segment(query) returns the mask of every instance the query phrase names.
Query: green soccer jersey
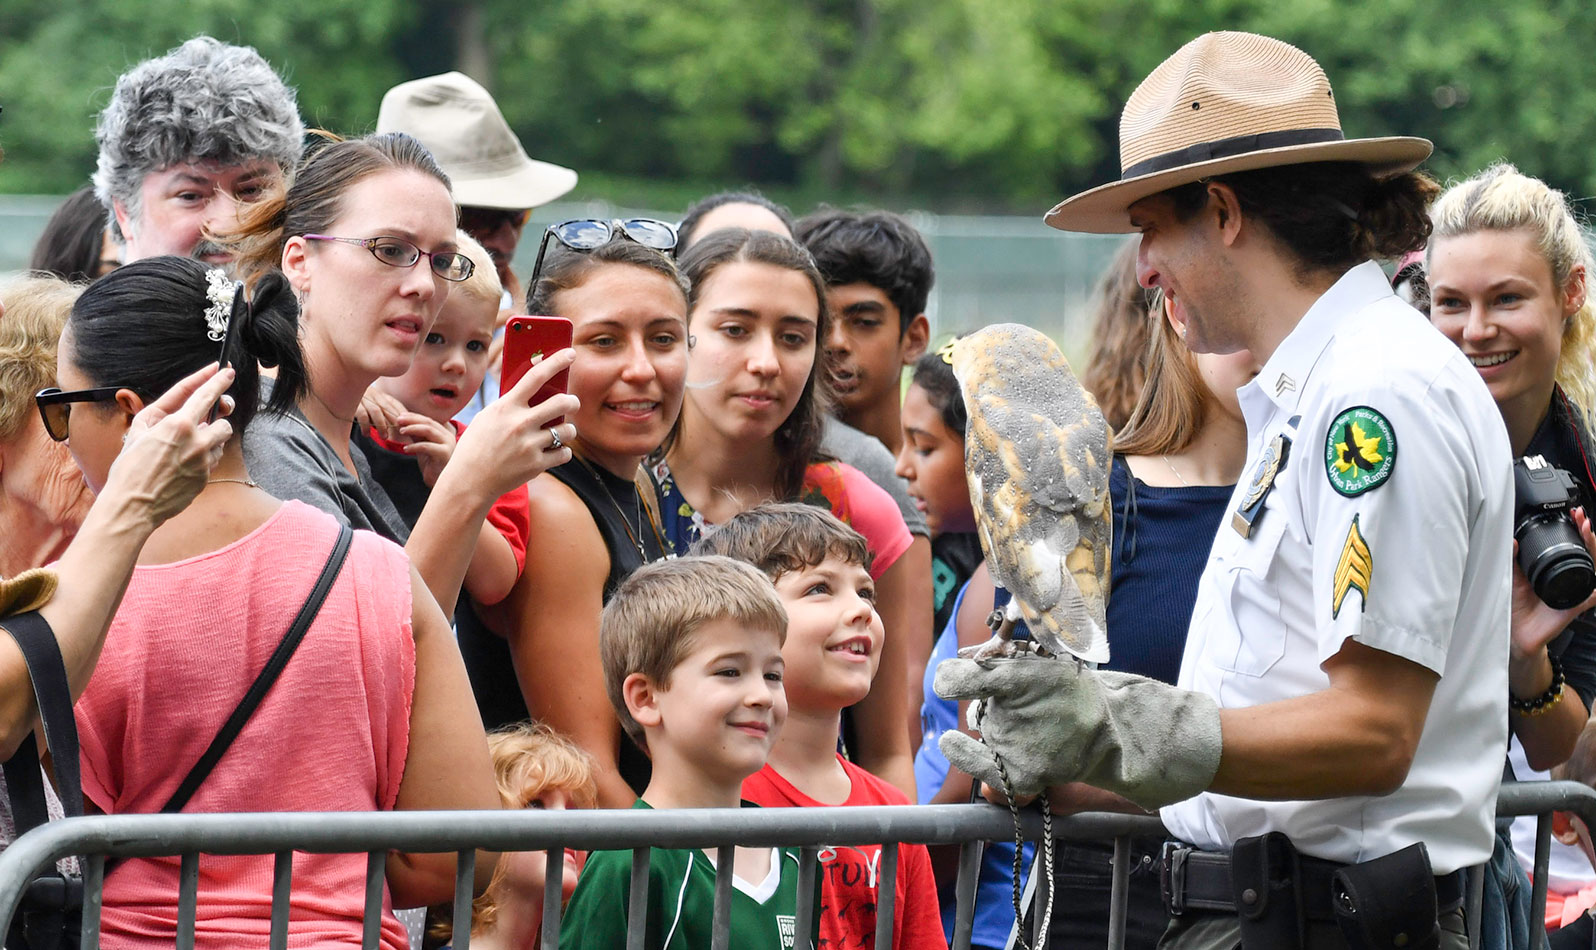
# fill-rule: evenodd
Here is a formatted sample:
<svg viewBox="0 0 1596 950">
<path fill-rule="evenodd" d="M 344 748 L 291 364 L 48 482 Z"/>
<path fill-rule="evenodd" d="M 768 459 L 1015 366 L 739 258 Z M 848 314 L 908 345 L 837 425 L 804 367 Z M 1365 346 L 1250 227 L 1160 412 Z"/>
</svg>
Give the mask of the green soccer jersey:
<svg viewBox="0 0 1596 950">
<path fill-rule="evenodd" d="M 645 949 L 650 950 L 707 950 L 711 945 L 716 869 L 702 849 L 654 849 L 650 853 Z M 588 856 L 577 886 L 562 919 L 559 950 L 620 950 L 626 946 L 632 855 L 631 851 L 595 851 Z M 735 879 L 731 895 L 729 947 L 739 950 L 811 950 L 816 944 L 813 930 L 802 943 L 795 940 L 799 860 L 797 849 L 773 849 L 772 868 L 765 881 L 752 884 Z M 817 886 L 810 919 L 819 925 L 819 890 Z M 633 808 L 650 807 L 640 799 Z"/>
</svg>

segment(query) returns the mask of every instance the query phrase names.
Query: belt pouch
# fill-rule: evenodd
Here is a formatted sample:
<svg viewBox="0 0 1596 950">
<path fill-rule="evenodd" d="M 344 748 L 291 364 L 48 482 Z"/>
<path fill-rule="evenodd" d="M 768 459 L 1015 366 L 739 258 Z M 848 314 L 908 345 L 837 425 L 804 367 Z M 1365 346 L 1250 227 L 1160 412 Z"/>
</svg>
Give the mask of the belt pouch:
<svg viewBox="0 0 1596 950">
<path fill-rule="evenodd" d="M 1385 856 L 1339 869 L 1332 875 L 1333 903 L 1338 924 L 1352 950 L 1432 950 L 1440 944 L 1436 885 L 1426 847 L 1420 842 Z"/>
<path fill-rule="evenodd" d="M 1304 946 L 1299 885 L 1299 869 L 1296 849 L 1283 833 L 1272 832 L 1261 836 L 1237 839 L 1232 850 L 1232 884 L 1242 950 L 1300 950 Z"/>
</svg>

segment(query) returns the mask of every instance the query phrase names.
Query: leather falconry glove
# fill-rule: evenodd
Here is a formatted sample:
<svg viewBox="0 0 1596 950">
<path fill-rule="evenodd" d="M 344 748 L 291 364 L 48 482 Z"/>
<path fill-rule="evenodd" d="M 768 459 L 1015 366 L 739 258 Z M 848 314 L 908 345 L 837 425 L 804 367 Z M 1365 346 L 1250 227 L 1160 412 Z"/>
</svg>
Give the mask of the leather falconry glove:
<svg viewBox="0 0 1596 950">
<path fill-rule="evenodd" d="M 943 662 L 936 671 L 934 690 L 946 700 L 975 700 L 969 708 L 970 727 L 980 730 L 984 742 L 954 729 L 942 734 L 938 745 L 953 765 L 995 788 L 1004 788 L 993 751 L 1002 757 L 1015 796 L 1031 797 L 1051 786 L 1080 781 L 1118 794 L 1149 810 L 1204 792 L 1218 771 L 1222 747 L 1219 708 L 1212 698 L 1141 676 L 1086 668 L 1074 661 L 1019 657 L 988 660 L 953 659 Z"/>
</svg>

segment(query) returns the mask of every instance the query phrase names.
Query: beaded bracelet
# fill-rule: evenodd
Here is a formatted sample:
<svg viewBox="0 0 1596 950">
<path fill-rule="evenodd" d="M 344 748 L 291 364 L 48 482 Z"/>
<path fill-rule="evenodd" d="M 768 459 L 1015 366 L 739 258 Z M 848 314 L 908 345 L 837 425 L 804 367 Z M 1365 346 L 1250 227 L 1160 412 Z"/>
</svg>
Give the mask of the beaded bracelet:
<svg viewBox="0 0 1596 950">
<path fill-rule="evenodd" d="M 1565 680 L 1563 668 L 1557 657 L 1548 652 L 1548 658 L 1552 671 L 1552 681 L 1545 692 L 1529 700 L 1520 699 L 1509 693 L 1509 706 L 1513 712 L 1529 716 L 1537 716 L 1547 712 L 1562 699 Z"/>
</svg>

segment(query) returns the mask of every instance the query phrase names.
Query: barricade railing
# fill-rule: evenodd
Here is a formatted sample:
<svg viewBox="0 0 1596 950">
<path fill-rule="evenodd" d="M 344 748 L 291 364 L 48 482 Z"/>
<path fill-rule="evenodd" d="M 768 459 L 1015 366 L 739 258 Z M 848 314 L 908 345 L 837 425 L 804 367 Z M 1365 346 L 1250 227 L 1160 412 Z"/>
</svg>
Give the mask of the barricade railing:
<svg viewBox="0 0 1596 950">
<path fill-rule="evenodd" d="M 456 852 L 457 862 L 453 948 L 468 950 L 476 851 L 548 851 L 542 946 L 558 947 L 563 850 L 634 850 L 629 907 L 628 950 L 643 946 L 650 848 L 699 848 L 717 853 L 715 920 L 723 922 L 729 905 L 733 846 L 800 848 L 797 934 L 809 934 L 820 851 L 839 846 L 881 845 L 876 946 L 891 946 L 898 844 L 960 845 L 953 950 L 969 950 L 982 843 L 1015 837 L 1008 810 L 980 803 L 972 805 L 714 810 L 500 811 L 129 815 L 82 817 L 49 823 L 20 838 L 0 855 L 0 921 L 8 925 L 30 880 L 62 858 L 78 854 L 84 871 L 83 948 L 98 947 L 102 885 L 107 858 L 181 856 L 176 943 L 181 950 L 194 946 L 200 855 L 274 855 L 270 948 L 286 948 L 293 852 L 368 854 L 362 946 L 377 947 L 388 852 Z M 1575 782 L 1505 784 L 1498 800 L 1499 816 L 1539 815 L 1534 873 L 1534 920 L 1543 919 L 1552 810 L 1571 811 L 1596 828 L 1596 791 Z M 1063 840 L 1115 842 L 1108 947 L 1123 947 L 1131 838 L 1163 834 L 1162 824 L 1150 817 L 1089 812 L 1053 821 L 1054 836 Z M 1470 935 L 1478 933 L 1480 874 L 1471 884 L 1468 914 Z M 1022 833 L 1031 841 L 1043 835 L 1039 814 L 1022 814 Z M 1038 879 L 1031 900 L 1040 908 L 1053 882 Z M 725 926 L 715 928 L 712 950 L 726 950 L 729 937 Z"/>
</svg>

